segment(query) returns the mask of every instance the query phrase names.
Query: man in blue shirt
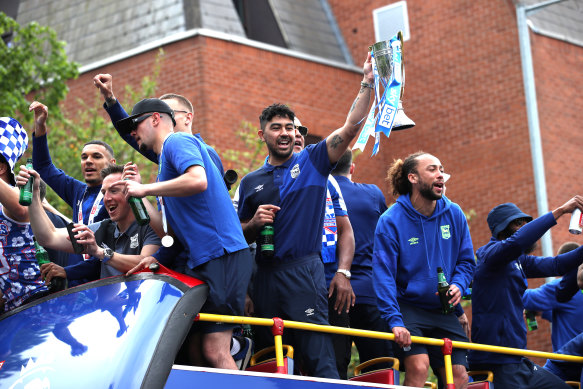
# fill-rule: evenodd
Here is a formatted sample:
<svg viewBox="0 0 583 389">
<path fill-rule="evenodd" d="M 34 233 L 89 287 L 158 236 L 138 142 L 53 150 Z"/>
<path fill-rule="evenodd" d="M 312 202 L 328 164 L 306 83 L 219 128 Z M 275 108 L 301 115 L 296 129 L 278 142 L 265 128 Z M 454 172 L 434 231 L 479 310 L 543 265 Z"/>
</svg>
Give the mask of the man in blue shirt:
<svg viewBox="0 0 583 389">
<path fill-rule="evenodd" d="M 396 203 L 381 216 L 376 227 L 373 256 L 373 284 L 381 314 L 395 336 L 395 341 L 403 350 L 406 375 L 404 385 L 422 387 L 427 377 L 429 365 L 438 367 L 439 373 L 445 383 L 445 373 L 443 356 L 438 347 L 411 343 L 410 335 L 468 341 L 455 313 L 442 314 L 440 301 L 437 295 L 437 267 L 442 268 L 449 285 L 450 304 L 457 305 L 461 299 L 461 293 L 469 286 L 475 266 L 472 243 L 465 215 L 459 206 L 443 196 L 444 182 L 443 167 L 439 159 L 429 153 L 419 152 L 408 156 L 404 161 L 399 159 L 393 163 L 388 173 L 394 197 L 398 197 Z M 457 388 L 466 386 L 468 379 L 466 368 L 466 351 L 454 349 L 452 356 L 454 382 Z"/>
<path fill-rule="evenodd" d="M 250 243 L 256 240 L 262 227 L 268 223 L 273 224 L 275 253 L 272 258 L 264 258 L 259 247 L 256 256 L 258 268 L 255 280 L 254 301 L 256 314 L 263 317 L 279 316 L 288 319 L 328 325 L 328 304 L 323 265 L 321 260 L 322 236 L 326 191 L 328 176 L 336 162 L 356 135 L 370 103 L 371 91 L 370 85 L 374 78 L 369 55 L 364 65 L 364 80 L 344 125 L 318 144 L 307 146 L 301 153 L 293 154 L 295 138 L 294 113 L 285 105 L 273 104 L 261 113 L 259 136 L 267 145 L 269 157 L 264 166 L 243 178 L 239 190 L 238 212 L 246 239 Z M 327 334 L 299 331 L 294 334 L 303 362 L 303 367 L 308 374 L 328 378 L 338 378 L 331 341 Z"/>
<path fill-rule="evenodd" d="M 527 289 L 522 298 L 525 310 L 542 312 L 542 318 L 552 322 L 551 334 L 553 351 L 556 352 L 565 344 L 576 336 L 583 332 L 583 322 L 581 319 L 581 312 L 583 312 L 583 293 L 575 293 L 571 299 L 565 302 L 559 302 L 556 298 L 556 290 L 562 279 L 555 279 L 535 289 Z M 557 254 L 559 255 L 576 249 L 580 245 L 574 242 L 569 242 L 562 245 Z"/>
<path fill-rule="evenodd" d="M 328 291 L 328 316 L 330 325 L 350 328 L 349 311 L 354 304 L 355 296 L 350 283 L 351 274 L 350 270 L 354 251 L 354 235 L 348 216 L 346 207 L 342 193 L 335 178 L 330 175 L 328 179 L 323 233 L 322 238 L 322 257 L 326 282 L 326 287 Z M 347 379 L 347 370 L 350 363 L 352 342 L 349 336 L 345 335 L 333 334 L 332 337 L 338 373 L 341 379 Z M 296 154 L 304 149 L 305 140 L 308 130 L 296 116 L 293 121 L 296 128 L 294 145 L 293 149 Z"/>
<path fill-rule="evenodd" d="M 81 168 L 85 183 L 75 179 L 56 167 L 53 163 L 50 155 L 47 140 L 47 128 L 48 108 L 41 103 L 35 101 L 30 105 L 29 110 L 34 111 L 35 121 L 33 137 L 33 167 L 40 175 L 43 180 L 72 208 L 74 222 L 87 225 L 109 218 L 103 203 L 103 196 L 101 192 L 102 179 L 100 173 L 102 169 L 111 164 L 115 163 L 114 151 L 107 143 L 97 140 L 90 141 L 84 145 L 81 155 Z M 84 259 L 79 255 L 71 254 L 69 258 L 69 266 L 80 262 Z"/>
<path fill-rule="evenodd" d="M 353 227 L 355 244 L 354 257 L 351 268 L 351 282 L 357 301 L 350 311 L 350 326 L 354 328 L 386 332 L 390 331 L 386 322 L 381 319 L 372 283 L 372 258 L 374 238 L 374 234 L 378 219 L 387 208 L 384 195 L 376 185 L 356 183 L 351 180 L 355 166 L 352 162 L 352 151 L 348 149 L 340 159 L 332 173 L 341 189 L 348 212 L 348 216 Z M 358 350 L 360 361 L 364 362 L 379 357 L 393 356 L 392 342 L 385 340 L 373 339 L 354 336 L 353 340 Z M 376 365 L 373 369 L 379 368 Z"/>
<path fill-rule="evenodd" d="M 174 111 L 160 99 L 144 99 L 134 106 L 131 116 L 116 123 L 121 132 L 131 133 L 140 148 L 155 151 L 159 161 L 159 171 L 156 183 L 143 184 L 133 181 L 123 181 L 128 196 L 141 197 L 152 195 L 159 196 L 162 212 L 167 217 L 169 226 L 189 255 L 186 273 L 206 282 L 209 287 L 209 294 L 202 311 L 209 313 L 229 315 L 243 315 L 246 289 L 251 275 L 252 261 L 249 250 L 221 174 L 213 162 L 204 144 L 191 134 L 174 133 Z M 238 369 L 230 353 L 230 344 L 234 325 L 223 323 L 200 323 L 203 356 L 213 367 Z M 147 257 L 134 270 L 140 270 L 155 261 L 155 257 Z M 196 343 L 190 343 L 192 355 L 197 352 Z"/>
<path fill-rule="evenodd" d="M 535 219 L 524 213 L 514 203 L 504 203 L 492 209 L 488 215 L 487 221 L 492 233 L 491 240 L 476 252 L 478 262 L 473 282 L 472 297 L 472 337 L 474 342 L 522 349 L 526 348 L 526 331 L 523 315 L 524 307 L 522 297 L 527 286 L 526 278 L 534 278 L 561 275 L 583 263 L 583 247 L 555 257 L 537 257 L 528 254 L 534 250 L 536 243 L 544 233 L 556 224 L 556 220 L 566 213 L 570 213 L 577 208 L 583 209 L 583 197 L 576 196 L 560 207 Z M 472 370 L 491 370 L 494 374 L 494 383 L 496 388 L 558 388 L 567 387 L 562 381 L 524 357 L 470 350 L 468 360 Z"/>
</svg>

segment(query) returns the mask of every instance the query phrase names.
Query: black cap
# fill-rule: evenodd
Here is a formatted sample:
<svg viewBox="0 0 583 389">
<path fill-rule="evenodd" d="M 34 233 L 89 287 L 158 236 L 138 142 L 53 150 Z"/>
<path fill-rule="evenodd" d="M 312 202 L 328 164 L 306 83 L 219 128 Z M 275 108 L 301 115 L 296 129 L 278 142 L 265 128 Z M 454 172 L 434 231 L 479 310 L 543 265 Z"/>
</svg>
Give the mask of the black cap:
<svg viewBox="0 0 583 389">
<path fill-rule="evenodd" d="M 137 127 L 136 118 L 146 113 L 156 112 L 169 114 L 175 127 L 176 123 L 174 116 L 174 111 L 162 100 L 155 98 L 149 98 L 139 101 L 133 108 L 132 115 L 115 123 L 116 128 L 118 129 L 120 133 L 129 133 Z"/>
</svg>

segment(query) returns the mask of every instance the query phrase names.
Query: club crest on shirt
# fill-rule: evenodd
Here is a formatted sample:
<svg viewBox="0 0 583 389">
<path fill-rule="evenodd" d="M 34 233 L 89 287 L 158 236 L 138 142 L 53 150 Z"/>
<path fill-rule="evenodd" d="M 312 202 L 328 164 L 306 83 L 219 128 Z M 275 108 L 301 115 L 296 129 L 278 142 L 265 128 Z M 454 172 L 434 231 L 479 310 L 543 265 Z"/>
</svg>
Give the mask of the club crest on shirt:
<svg viewBox="0 0 583 389">
<path fill-rule="evenodd" d="M 130 248 L 132 248 L 133 249 L 138 247 L 139 243 L 138 238 L 138 234 L 136 233 L 135 235 L 130 237 Z"/>
<path fill-rule="evenodd" d="M 298 177 L 300 173 L 300 171 L 299 164 L 297 164 L 291 169 L 290 173 L 292 178 L 294 179 Z"/>
<path fill-rule="evenodd" d="M 450 225 L 444 225 L 440 226 L 442 238 L 444 239 L 448 239 L 451 238 L 450 229 Z"/>
</svg>

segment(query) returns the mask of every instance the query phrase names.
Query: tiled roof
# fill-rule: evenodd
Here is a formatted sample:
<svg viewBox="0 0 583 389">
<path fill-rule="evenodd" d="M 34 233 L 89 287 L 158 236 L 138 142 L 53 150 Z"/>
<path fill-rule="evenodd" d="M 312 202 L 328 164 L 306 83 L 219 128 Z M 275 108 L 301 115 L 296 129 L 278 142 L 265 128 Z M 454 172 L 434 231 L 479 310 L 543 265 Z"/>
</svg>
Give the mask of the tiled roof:
<svg viewBox="0 0 583 389">
<path fill-rule="evenodd" d="M 145 44 L 196 28 L 202 28 L 245 37 L 244 30 L 232 0 L 142 0 L 138 2 L 134 0 L 21 0 L 17 20 L 22 24 L 35 21 L 43 25 L 47 25 L 57 30 L 58 38 L 67 42 L 66 50 L 70 59 L 84 65 L 108 58 Z M 327 1 L 323 0 L 271 0 L 273 13 L 289 49 L 346 63 L 352 62 L 341 37 L 336 31 L 334 18 L 327 9 Z"/>
</svg>

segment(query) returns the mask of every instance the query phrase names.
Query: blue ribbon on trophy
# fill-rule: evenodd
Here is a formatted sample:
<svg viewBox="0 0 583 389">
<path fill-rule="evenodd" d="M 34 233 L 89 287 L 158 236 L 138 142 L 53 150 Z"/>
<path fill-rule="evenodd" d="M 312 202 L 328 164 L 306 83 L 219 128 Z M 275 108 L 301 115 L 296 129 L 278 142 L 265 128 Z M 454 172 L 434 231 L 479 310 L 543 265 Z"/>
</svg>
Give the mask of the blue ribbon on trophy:
<svg viewBox="0 0 583 389">
<path fill-rule="evenodd" d="M 413 127 L 415 123 L 405 115 L 402 106 L 405 76 L 402 48 L 402 34 L 400 31 L 388 41 L 380 41 L 370 47 L 374 78 L 375 99 L 367 117 L 365 124 L 353 148 L 363 151 L 370 136 L 374 136 L 375 140 L 372 155 L 378 154 L 381 132 L 389 137 L 391 130 L 397 131 Z M 380 97 L 380 87 L 382 83 L 383 93 Z"/>
</svg>

